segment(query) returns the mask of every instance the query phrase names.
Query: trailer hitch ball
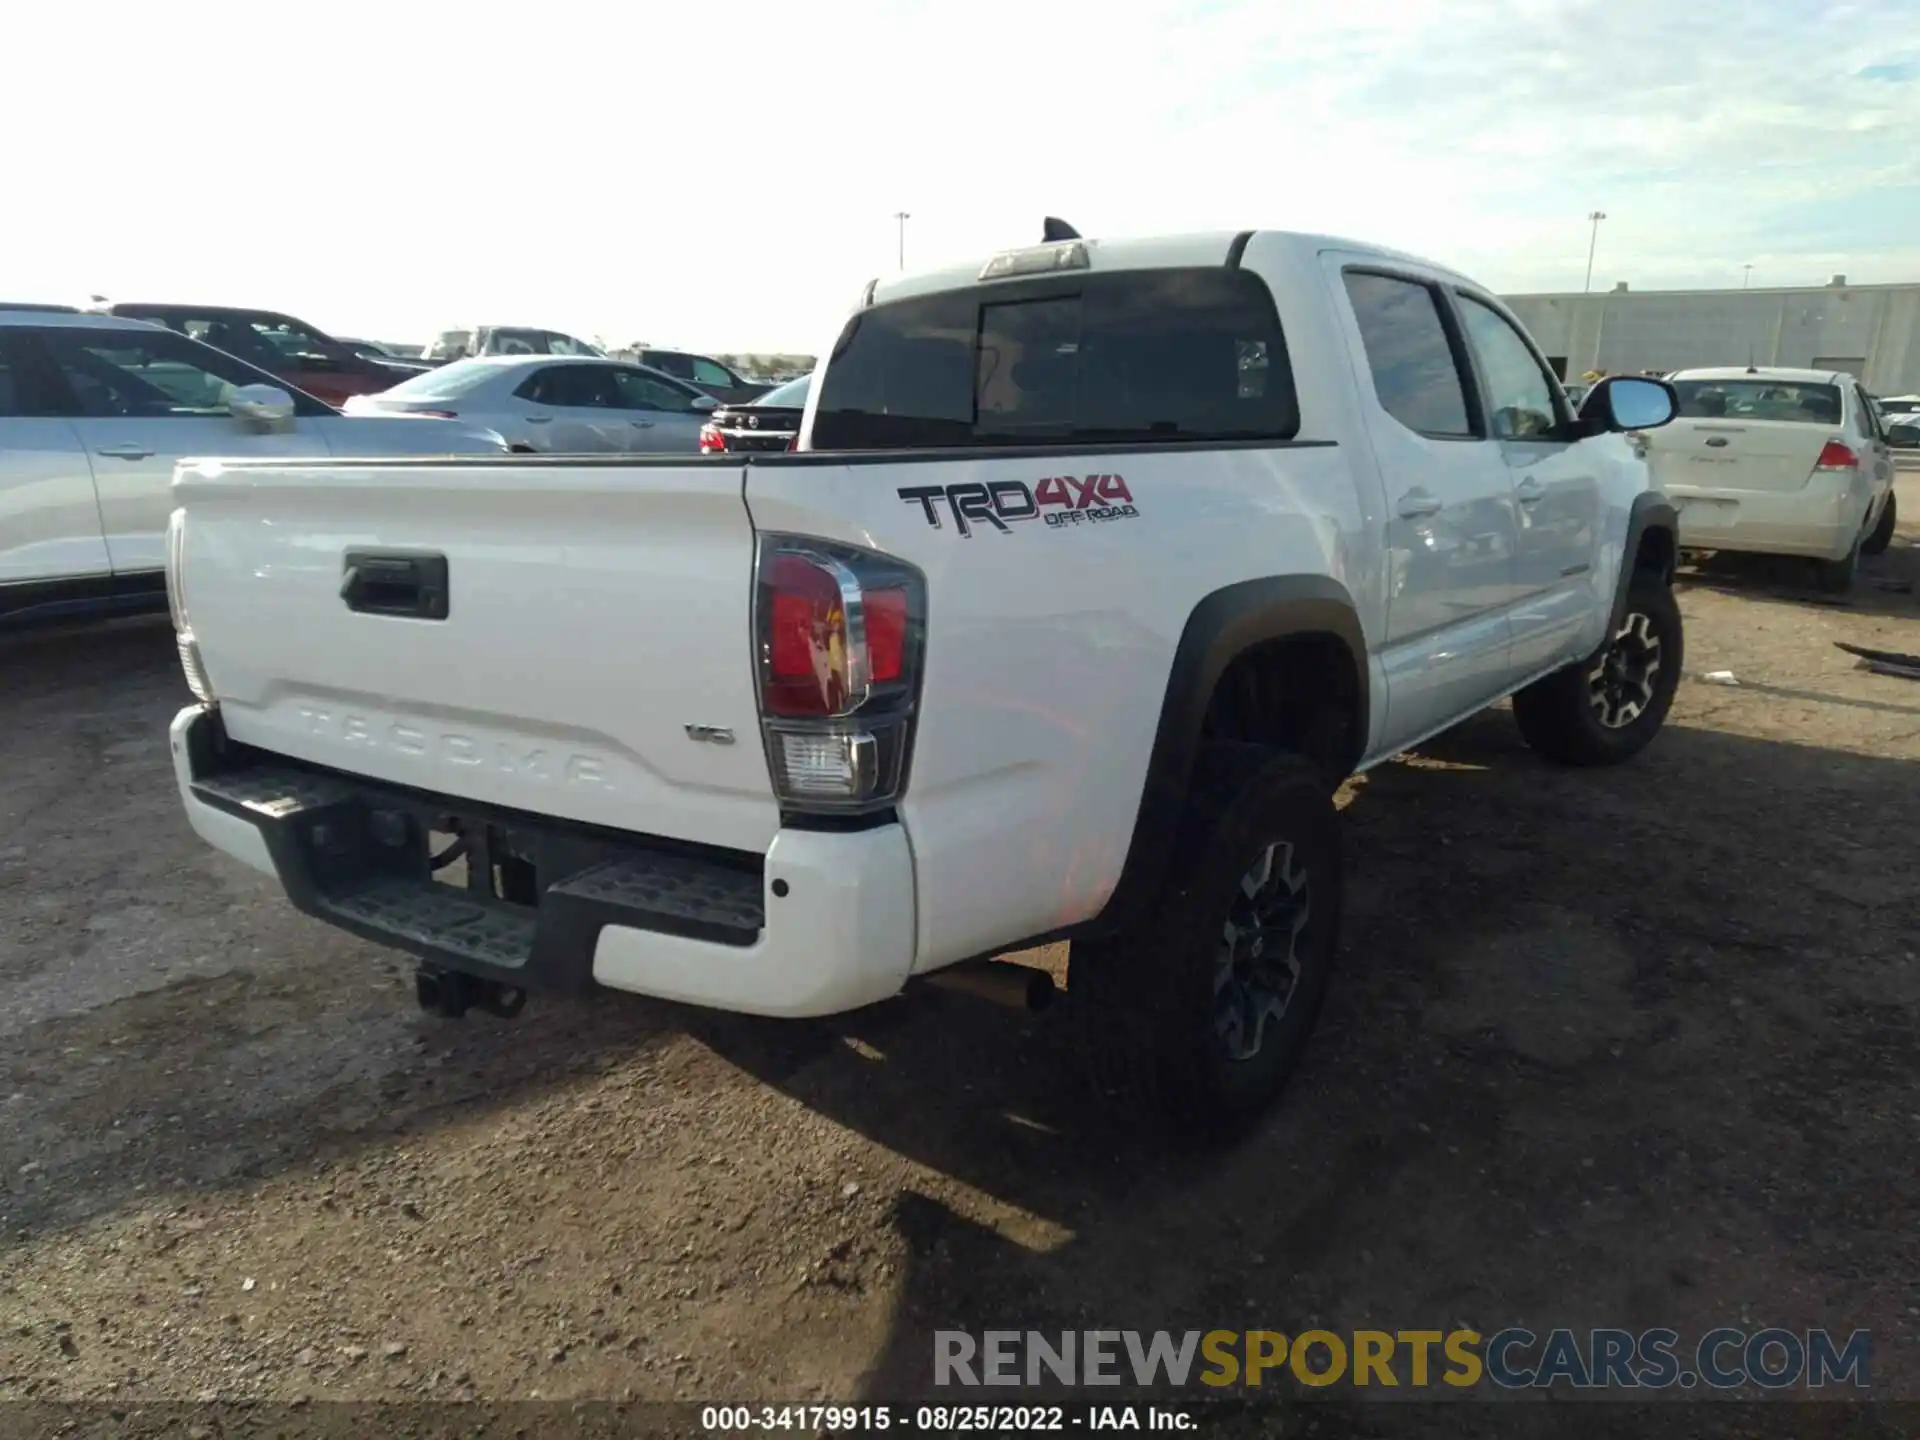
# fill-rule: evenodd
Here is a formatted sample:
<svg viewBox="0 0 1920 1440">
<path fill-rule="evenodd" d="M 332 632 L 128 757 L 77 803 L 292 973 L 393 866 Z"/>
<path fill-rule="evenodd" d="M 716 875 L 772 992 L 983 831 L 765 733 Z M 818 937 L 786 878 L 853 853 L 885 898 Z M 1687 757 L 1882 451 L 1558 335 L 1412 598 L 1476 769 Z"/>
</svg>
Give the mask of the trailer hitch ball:
<svg viewBox="0 0 1920 1440">
<path fill-rule="evenodd" d="M 478 1008 L 501 1019 L 515 1019 L 525 1007 L 527 992 L 522 988 L 451 972 L 423 967 L 416 971 L 416 998 L 421 1009 L 451 1019 L 462 1018 L 469 1008 Z"/>
<path fill-rule="evenodd" d="M 483 1008 L 500 1019 L 515 1019 L 525 1007 L 527 993 L 524 989 L 495 983 L 489 983 L 481 1001 Z"/>
</svg>

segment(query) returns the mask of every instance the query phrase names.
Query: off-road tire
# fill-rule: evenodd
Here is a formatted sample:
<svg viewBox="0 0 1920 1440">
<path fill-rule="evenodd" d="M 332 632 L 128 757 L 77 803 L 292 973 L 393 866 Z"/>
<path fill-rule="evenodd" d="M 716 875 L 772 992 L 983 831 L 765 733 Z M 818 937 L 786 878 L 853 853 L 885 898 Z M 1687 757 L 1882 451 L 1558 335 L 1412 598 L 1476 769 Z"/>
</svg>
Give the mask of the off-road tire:
<svg viewBox="0 0 1920 1440">
<path fill-rule="evenodd" d="M 1862 542 L 1860 548 L 1860 553 L 1865 556 L 1877 556 L 1887 549 L 1893 537 L 1897 521 L 1896 495 L 1889 490 L 1878 521 Z"/>
<path fill-rule="evenodd" d="M 1594 655 L 1542 678 L 1514 695 L 1511 706 L 1522 736 L 1531 749 L 1553 762 L 1572 766 L 1618 765 L 1642 751 L 1659 731 L 1672 704 L 1684 659 L 1683 625 L 1675 597 L 1666 579 L 1654 571 L 1637 571 L 1630 583 L 1624 621 Z M 1626 633 L 1635 629 L 1637 618 L 1645 618 L 1646 630 L 1659 640 L 1659 664 L 1651 678 L 1652 694 L 1632 722 L 1613 728 L 1604 723 L 1593 699 L 1593 674 Z"/>
<path fill-rule="evenodd" d="M 1171 1127 L 1176 1135 L 1213 1140 L 1236 1136 L 1276 1099 L 1303 1055 L 1324 998 L 1338 944 L 1343 878 L 1340 824 L 1322 769 L 1305 756 L 1233 741 L 1204 744 L 1163 891 L 1152 920 L 1134 934 L 1103 942 L 1073 942 L 1067 999 L 1095 1089 L 1124 1116 Z M 1305 877 L 1306 916 L 1289 943 L 1300 969 L 1281 1013 L 1255 1022 L 1256 1047 L 1248 1059 L 1232 1060 L 1216 1023 L 1216 982 L 1224 937 L 1244 879 L 1275 847 L 1284 845 L 1291 874 Z"/>
<path fill-rule="evenodd" d="M 1844 595 L 1851 591 L 1856 579 L 1859 560 L 1864 548 L 1863 537 L 1858 537 L 1847 555 L 1840 560 L 1815 562 L 1815 583 L 1819 590 L 1827 594 Z"/>
</svg>

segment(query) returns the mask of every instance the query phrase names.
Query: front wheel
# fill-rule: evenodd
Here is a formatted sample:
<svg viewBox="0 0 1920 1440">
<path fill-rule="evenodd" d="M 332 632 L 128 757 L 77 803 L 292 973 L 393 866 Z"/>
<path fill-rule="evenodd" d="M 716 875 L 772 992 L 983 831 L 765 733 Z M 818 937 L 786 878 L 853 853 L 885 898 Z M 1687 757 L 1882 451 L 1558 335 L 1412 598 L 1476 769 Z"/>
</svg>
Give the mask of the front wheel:
<svg viewBox="0 0 1920 1440">
<path fill-rule="evenodd" d="M 1338 817 L 1323 776 L 1309 758 L 1252 745 L 1214 741 L 1203 750 L 1156 917 L 1138 933 L 1104 943 L 1074 942 L 1068 989 L 1097 1086 L 1130 1113 L 1149 1106 L 1182 1133 L 1224 1138 L 1244 1128 L 1278 1096 L 1301 1059 L 1324 998 L 1337 946 L 1344 881 Z"/>
<path fill-rule="evenodd" d="M 1893 491 L 1889 490 L 1879 518 L 1873 529 L 1862 542 L 1859 552 L 1866 556 L 1877 556 L 1887 549 L 1894 534 L 1897 521 L 1896 497 Z"/>
<path fill-rule="evenodd" d="M 1636 572 L 1631 582 L 1623 618 L 1612 637 L 1590 658 L 1542 678 L 1513 696 L 1513 711 L 1525 742 L 1543 756 L 1560 764 L 1587 766 L 1617 764 L 1641 752 L 1661 728 L 1677 690 L 1684 654 L 1683 624 L 1675 597 L 1665 579 L 1654 572 Z"/>
</svg>

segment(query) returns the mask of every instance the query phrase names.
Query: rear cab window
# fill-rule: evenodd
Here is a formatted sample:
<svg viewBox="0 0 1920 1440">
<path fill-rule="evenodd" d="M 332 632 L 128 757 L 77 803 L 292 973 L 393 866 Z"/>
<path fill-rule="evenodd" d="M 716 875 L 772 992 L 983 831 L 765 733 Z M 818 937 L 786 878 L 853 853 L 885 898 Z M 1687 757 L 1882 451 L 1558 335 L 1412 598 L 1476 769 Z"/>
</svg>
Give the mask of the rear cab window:
<svg viewBox="0 0 1920 1440">
<path fill-rule="evenodd" d="M 1299 433 L 1298 406 L 1279 319 L 1264 281 L 1250 272 L 1215 267 L 1089 273 L 1000 282 L 889 302 L 861 311 L 846 324 L 823 373 L 811 441 L 815 450 L 848 450 L 1289 440 Z"/>
<path fill-rule="evenodd" d="M 422 350 L 422 358 L 430 361 L 449 360 L 470 355 L 474 342 L 474 332 L 467 329 L 456 329 L 441 332 Z"/>
</svg>

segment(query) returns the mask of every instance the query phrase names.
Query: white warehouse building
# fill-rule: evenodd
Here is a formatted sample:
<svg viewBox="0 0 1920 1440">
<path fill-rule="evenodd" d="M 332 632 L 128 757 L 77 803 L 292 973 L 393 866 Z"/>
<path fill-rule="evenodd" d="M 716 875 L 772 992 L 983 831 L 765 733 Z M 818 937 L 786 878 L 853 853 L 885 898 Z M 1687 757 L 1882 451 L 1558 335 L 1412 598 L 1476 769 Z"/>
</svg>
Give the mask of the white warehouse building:
<svg viewBox="0 0 1920 1440">
<path fill-rule="evenodd" d="M 1609 292 L 1517 295 L 1504 298 L 1566 380 L 1575 380 L 1588 371 L 1627 373 L 1747 363 L 1845 371 L 1858 377 L 1872 394 L 1888 395 L 1920 392 L 1920 284 L 1850 285 L 1839 275 L 1824 287 L 1631 292 L 1623 281 Z"/>
</svg>

